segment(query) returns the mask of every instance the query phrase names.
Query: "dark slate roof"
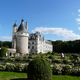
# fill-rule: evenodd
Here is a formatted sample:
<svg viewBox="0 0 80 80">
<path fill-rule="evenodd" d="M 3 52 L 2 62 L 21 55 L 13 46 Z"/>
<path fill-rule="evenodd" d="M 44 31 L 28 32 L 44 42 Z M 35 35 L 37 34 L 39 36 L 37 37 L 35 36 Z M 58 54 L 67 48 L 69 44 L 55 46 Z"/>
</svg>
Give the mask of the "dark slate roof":
<svg viewBox="0 0 80 80">
<path fill-rule="evenodd" d="M 16 27 L 17 25 L 18 24 L 14 23 L 13 27 Z"/>
<path fill-rule="evenodd" d="M 22 18 L 21 23 L 17 31 L 17 32 L 22 31 L 24 31 L 24 23 L 23 25 L 24 20 Z"/>
</svg>

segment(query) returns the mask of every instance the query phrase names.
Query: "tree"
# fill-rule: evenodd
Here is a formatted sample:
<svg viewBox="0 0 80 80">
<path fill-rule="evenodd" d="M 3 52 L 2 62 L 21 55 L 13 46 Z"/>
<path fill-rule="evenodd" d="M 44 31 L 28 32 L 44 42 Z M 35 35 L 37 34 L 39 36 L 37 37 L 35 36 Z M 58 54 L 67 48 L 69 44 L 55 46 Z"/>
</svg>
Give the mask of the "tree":
<svg viewBox="0 0 80 80">
<path fill-rule="evenodd" d="M 2 47 L 0 51 L 0 57 L 5 57 L 7 52 L 8 52 L 8 49 L 4 47 Z"/>
<path fill-rule="evenodd" d="M 69 53 L 80 53 L 80 40 L 68 41 L 61 41 L 57 40 L 59 41 L 52 41 L 53 47 L 53 51 L 55 52 L 62 53 L 60 52 Z"/>
<path fill-rule="evenodd" d="M 28 68 L 27 75 L 28 73 L 28 78 L 31 80 L 51 80 L 52 72 L 51 68 L 49 64 L 46 60 L 47 59 L 44 59 L 39 57 L 37 58 L 36 58 L 29 63 Z"/>
</svg>

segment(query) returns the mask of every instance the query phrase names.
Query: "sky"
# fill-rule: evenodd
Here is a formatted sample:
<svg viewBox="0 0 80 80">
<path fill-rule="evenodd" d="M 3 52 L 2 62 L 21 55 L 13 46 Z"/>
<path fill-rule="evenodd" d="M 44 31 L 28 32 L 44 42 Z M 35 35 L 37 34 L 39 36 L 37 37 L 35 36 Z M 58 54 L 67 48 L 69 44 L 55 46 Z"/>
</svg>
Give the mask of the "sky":
<svg viewBox="0 0 80 80">
<path fill-rule="evenodd" d="M 43 34 L 45 39 L 50 40 L 76 40 L 80 39 L 80 0 L 0 0 L 0 40 L 3 41 L 11 41 L 12 39 L 12 33 L 13 25 L 16 21 L 17 26 L 18 24 L 18 27 L 21 21 L 21 19 L 24 19 L 24 22 L 28 21 L 28 25 L 29 33 L 33 33 L 37 31 L 38 31 L 42 34 Z"/>
</svg>

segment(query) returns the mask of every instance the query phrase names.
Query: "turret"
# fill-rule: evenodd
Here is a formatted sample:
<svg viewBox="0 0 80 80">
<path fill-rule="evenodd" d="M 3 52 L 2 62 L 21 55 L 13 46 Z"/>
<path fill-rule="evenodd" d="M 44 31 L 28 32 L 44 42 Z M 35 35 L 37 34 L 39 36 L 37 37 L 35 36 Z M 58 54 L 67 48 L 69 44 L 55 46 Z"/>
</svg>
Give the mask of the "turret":
<svg viewBox="0 0 80 80">
<path fill-rule="evenodd" d="M 14 23 L 13 28 L 13 33 L 17 32 L 17 25 L 18 24 Z"/>
<path fill-rule="evenodd" d="M 25 28 L 28 33 L 28 23 L 26 22 Z"/>
<path fill-rule="evenodd" d="M 14 23 L 13 28 L 12 40 L 12 48 L 16 49 L 16 37 L 17 27 L 16 23 Z"/>
<path fill-rule="evenodd" d="M 21 32 L 25 30 L 24 25 L 24 20 L 22 18 L 21 23 L 18 28 L 17 32 Z"/>
<path fill-rule="evenodd" d="M 16 49 L 17 53 L 21 53 L 23 55 L 28 53 L 28 39 L 29 35 L 25 28 L 24 21 L 23 19 L 22 19 L 17 31 L 16 36 Z"/>
</svg>

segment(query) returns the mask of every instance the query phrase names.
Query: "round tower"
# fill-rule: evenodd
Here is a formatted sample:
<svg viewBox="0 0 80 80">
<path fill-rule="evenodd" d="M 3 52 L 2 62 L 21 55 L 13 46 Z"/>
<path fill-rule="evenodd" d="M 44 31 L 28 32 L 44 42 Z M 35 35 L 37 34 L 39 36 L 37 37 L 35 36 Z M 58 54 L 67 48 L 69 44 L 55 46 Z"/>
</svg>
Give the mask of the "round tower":
<svg viewBox="0 0 80 80">
<path fill-rule="evenodd" d="M 13 31 L 12 35 L 13 33 L 12 38 L 12 48 L 16 49 L 16 37 L 17 27 L 16 23 L 14 23 L 13 27 Z"/>
<path fill-rule="evenodd" d="M 16 38 L 16 52 L 22 54 L 22 55 L 27 54 L 28 54 L 28 38 L 29 36 L 28 31 L 26 31 L 24 23 L 24 20 L 22 18 L 21 23 L 17 31 Z"/>
</svg>

